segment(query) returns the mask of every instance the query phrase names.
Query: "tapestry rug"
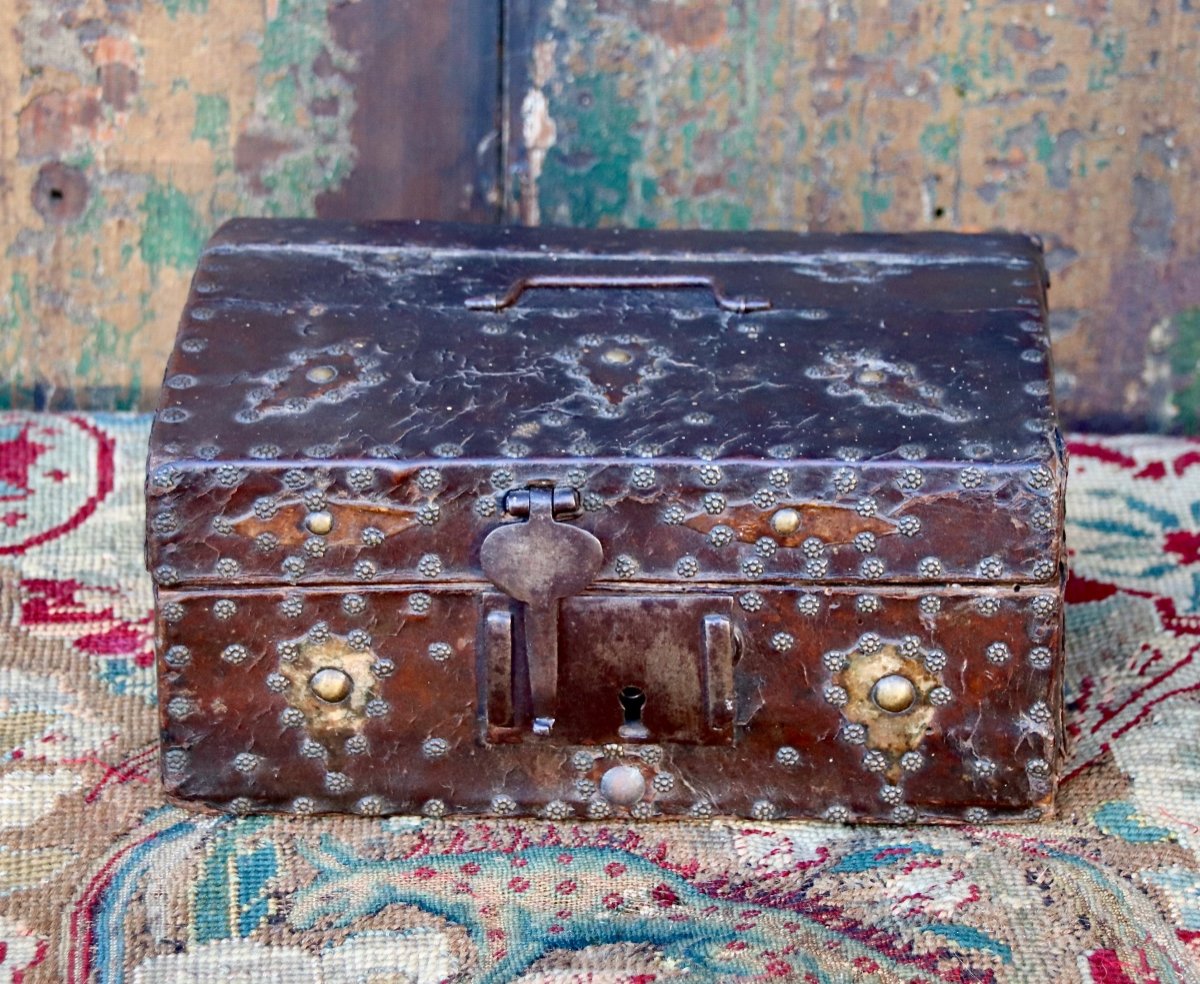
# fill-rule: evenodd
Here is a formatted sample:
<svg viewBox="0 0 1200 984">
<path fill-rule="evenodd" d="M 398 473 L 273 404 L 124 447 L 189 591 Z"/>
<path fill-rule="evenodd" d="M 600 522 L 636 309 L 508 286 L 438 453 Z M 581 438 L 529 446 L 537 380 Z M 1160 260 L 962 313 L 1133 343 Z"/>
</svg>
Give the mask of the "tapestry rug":
<svg viewBox="0 0 1200 984">
<path fill-rule="evenodd" d="M 163 803 L 158 779 L 151 587 L 142 565 L 144 458 L 150 421 L 139 416 L 8 414 L 0 414 L 0 981 L 331 984 L 450 981 L 627 984 L 674 981 L 943 982 L 1200 983 L 1200 443 L 1142 437 L 1073 440 L 1069 491 L 1068 698 L 1069 761 L 1056 818 L 1024 825 L 872 827 L 724 819 L 682 822 L 478 821 L 418 818 L 203 816 Z"/>
</svg>

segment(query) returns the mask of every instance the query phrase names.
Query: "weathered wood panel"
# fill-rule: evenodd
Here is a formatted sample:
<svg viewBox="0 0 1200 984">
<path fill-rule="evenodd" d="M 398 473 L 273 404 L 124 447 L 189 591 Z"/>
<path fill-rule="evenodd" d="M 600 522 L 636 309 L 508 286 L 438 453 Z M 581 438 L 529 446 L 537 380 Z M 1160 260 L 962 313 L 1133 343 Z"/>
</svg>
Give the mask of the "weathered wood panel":
<svg viewBox="0 0 1200 984">
<path fill-rule="evenodd" d="M 0 242 L 0 405 L 124 407 L 152 405 L 192 268 L 205 239 L 221 220 L 234 214 L 493 218 L 498 148 L 495 138 L 499 4 L 493 0 L 457 0 L 444 4 L 366 0 L 355 4 L 322 0 L 9 0 L 0 9 Z"/>
<path fill-rule="evenodd" d="M 340 218 L 420 218 L 491 222 L 500 218 L 498 97 L 501 10 L 499 1 L 441 0 L 435 4 L 413 0 L 362 0 L 333 7 L 330 16 L 335 38 L 358 58 L 356 66 L 348 75 L 357 105 L 350 132 L 358 155 L 354 170 L 338 188 L 317 198 L 317 215 Z"/>
<path fill-rule="evenodd" d="M 830 229 L 1016 227 L 1043 233 L 1055 274 L 1055 331 L 1061 395 L 1070 420 L 1104 426 L 1156 425 L 1200 433 L 1200 216 L 1195 146 L 1200 146 L 1200 15 L 1192 4 L 986 2 L 959 6 L 943 0 L 893 0 L 882 7 L 756 0 L 735 3 L 507 0 L 500 71 L 500 0 L 458 0 L 438 5 L 396 0 L 162 0 L 16 0 L 0 6 L 0 278 L 0 404 L 144 406 L 152 402 L 191 265 L 211 228 L 233 213 L 493 219 L 502 194 L 511 218 L 551 223 Z M 493 132 L 502 102 L 505 140 Z M 501 144 L 507 169 L 496 184 Z"/>
<path fill-rule="evenodd" d="M 1113 427 L 1148 425 L 1200 432 L 1200 115 L 1200 9 L 1185 0 L 1175 3 L 895 0 L 878 5 L 750 0 L 721 4 L 681 0 L 584 0 L 568 4 L 523 0 L 508 6 L 508 212 L 523 221 L 579 225 L 781 227 L 808 230 L 1011 227 L 1043 235 L 1055 279 L 1052 295 L 1060 397 L 1072 422 Z"/>
</svg>

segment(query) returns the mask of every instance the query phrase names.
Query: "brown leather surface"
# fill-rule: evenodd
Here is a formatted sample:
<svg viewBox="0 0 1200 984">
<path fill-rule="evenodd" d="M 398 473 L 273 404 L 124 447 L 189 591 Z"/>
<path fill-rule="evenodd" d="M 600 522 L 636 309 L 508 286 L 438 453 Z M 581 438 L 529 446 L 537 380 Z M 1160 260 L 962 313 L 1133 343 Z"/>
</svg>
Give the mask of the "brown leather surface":
<svg viewBox="0 0 1200 984">
<path fill-rule="evenodd" d="M 201 262 L 169 367 L 148 464 L 148 562 L 158 584 L 165 779 L 175 796 L 233 809 L 514 812 L 590 816 L 721 812 L 895 820 L 1021 818 L 1050 806 L 1060 752 L 1063 454 L 1053 411 L 1041 251 L 1024 237 L 566 232 L 435 225 L 236 221 L 217 235 Z M 873 686 L 886 677 L 913 703 L 893 714 Z M 314 695 L 312 675 L 325 668 L 324 683 L 349 694 L 331 704 Z"/>
</svg>

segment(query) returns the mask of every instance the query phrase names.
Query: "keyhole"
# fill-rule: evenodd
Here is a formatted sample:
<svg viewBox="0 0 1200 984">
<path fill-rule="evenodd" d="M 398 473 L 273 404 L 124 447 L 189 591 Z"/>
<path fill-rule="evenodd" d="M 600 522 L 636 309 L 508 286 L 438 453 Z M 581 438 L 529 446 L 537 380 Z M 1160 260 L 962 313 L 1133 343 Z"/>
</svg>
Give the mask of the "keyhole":
<svg viewBox="0 0 1200 984">
<path fill-rule="evenodd" d="M 647 699 L 645 693 L 640 687 L 630 685 L 625 687 L 619 692 L 618 699 L 623 711 L 624 722 L 617 731 L 620 737 L 630 739 L 644 739 L 650 737 L 650 733 L 642 721 L 642 712 Z"/>
</svg>

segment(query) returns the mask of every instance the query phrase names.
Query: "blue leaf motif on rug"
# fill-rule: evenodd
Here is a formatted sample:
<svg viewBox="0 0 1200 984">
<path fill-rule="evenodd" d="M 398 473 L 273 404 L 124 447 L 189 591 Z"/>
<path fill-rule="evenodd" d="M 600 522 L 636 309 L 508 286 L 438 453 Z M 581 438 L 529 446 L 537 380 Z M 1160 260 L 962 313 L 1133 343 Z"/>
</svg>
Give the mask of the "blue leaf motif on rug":
<svg viewBox="0 0 1200 984">
<path fill-rule="evenodd" d="M 263 817 L 244 821 L 223 830 L 212 845 L 204 864 L 203 873 L 195 888 L 194 901 L 194 919 L 196 940 L 201 943 L 233 937 L 247 937 L 270 916 L 273 904 L 267 888 L 278 872 L 279 864 L 276 846 L 269 842 L 248 846 L 241 846 L 246 837 L 269 824 L 271 819 Z"/>
<path fill-rule="evenodd" d="M 346 927 L 391 905 L 411 905 L 467 928 L 487 969 L 478 984 L 508 982 L 548 952 L 618 942 L 649 943 L 704 981 L 727 980 L 756 970 L 742 954 L 770 947 L 768 940 L 736 916 L 746 905 L 714 899 L 696 889 L 685 879 L 635 855 L 595 848 L 533 847 L 514 852 L 492 851 L 385 861 L 361 857 L 326 835 L 317 847 L 299 848 L 319 876 L 293 897 L 289 920 L 295 928 Z M 480 901 L 480 897 L 506 899 L 500 907 Z M 546 906 L 546 897 L 556 897 L 562 905 Z M 713 919 L 725 909 L 736 918 Z"/>
<path fill-rule="evenodd" d="M 1099 829 L 1106 834 L 1120 837 L 1129 843 L 1152 843 L 1173 838 L 1173 834 L 1169 829 L 1152 824 L 1145 818 L 1138 814 L 1132 804 L 1124 801 L 1115 801 L 1102 804 L 1093 812 L 1093 819 Z"/>
<path fill-rule="evenodd" d="M 923 854 L 939 857 L 941 851 L 920 842 L 889 846 L 881 846 L 849 854 L 840 860 L 835 866 L 830 869 L 830 873 L 857 872 L 866 871 L 895 864 Z"/>
</svg>

